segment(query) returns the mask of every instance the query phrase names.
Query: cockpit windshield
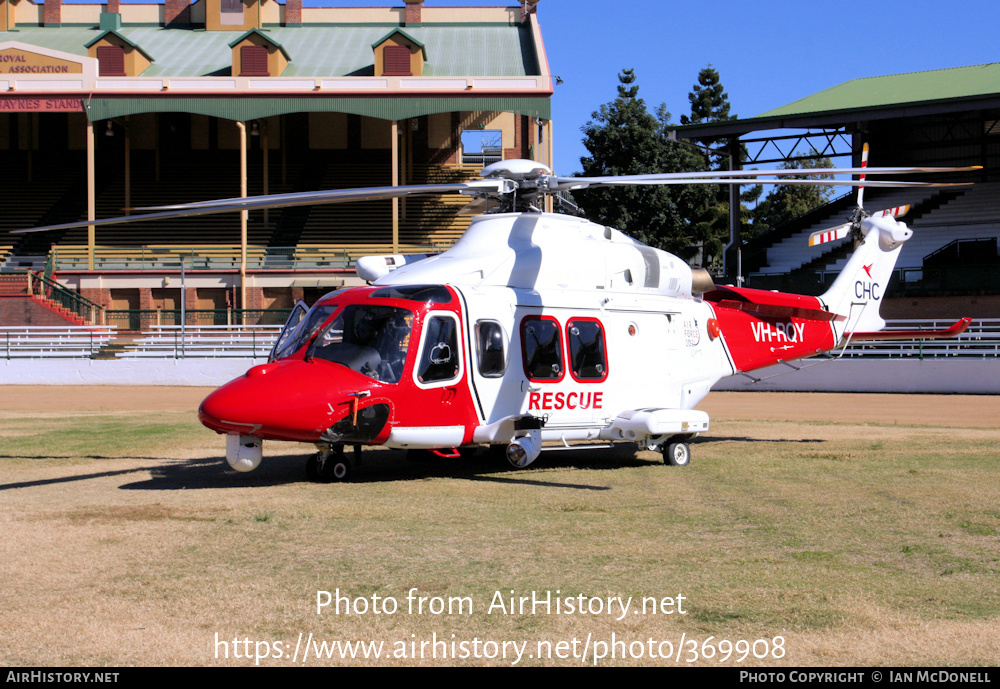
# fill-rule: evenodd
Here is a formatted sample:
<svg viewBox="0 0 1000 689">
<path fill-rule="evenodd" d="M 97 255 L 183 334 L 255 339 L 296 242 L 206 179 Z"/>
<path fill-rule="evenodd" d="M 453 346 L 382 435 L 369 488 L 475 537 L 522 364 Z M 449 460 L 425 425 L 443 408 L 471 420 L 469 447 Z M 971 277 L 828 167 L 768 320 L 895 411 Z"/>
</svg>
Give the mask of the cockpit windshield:
<svg viewBox="0 0 1000 689">
<path fill-rule="evenodd" d="M 362 304 L 346 305 L 337 316 L 316 338 L 307 352 L 307 358 L 318 358 L 338 363 L 378 381 L 396 383 L 402 377 L 413 321 L 413 313 L 405 309 L 389 306 Z"/>
<path fill-rule="evenodd" d="M 308 342 L 309 340 L 338 307 L 335 303 L 325 305 L 316 305 L 303 317 L 294 312 L 285 327 L 274 349 L 272 356 L 275 360 L 292 355 Z M 291 328 L 295 317 L 300 318 L 297 327 Z"/>
</svg>

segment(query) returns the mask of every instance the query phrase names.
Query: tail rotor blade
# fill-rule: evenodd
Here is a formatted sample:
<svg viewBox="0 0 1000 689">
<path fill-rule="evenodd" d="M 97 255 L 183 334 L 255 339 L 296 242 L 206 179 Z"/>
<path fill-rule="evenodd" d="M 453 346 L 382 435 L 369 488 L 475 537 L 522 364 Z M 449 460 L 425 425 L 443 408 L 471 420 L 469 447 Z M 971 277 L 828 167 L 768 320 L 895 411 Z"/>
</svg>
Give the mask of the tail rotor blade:
<svg viewBox="0 0 1000 689">
<path fill-rule="evenodd" d="M 852 224 L 849 222 L 829 229 L 819 230 L 811 234 L 809 238 L 809 245 L 810 247 L 842 239 L 848 235 L 851 229 Z"/>
<path fill-rule="evenodd" d="M 909 204 L 904 205 L 891 208 L 872 213 L 871 217 L 891 217 L 896 218 L 901 217 L 909 211 L 911 207 Z"/>
<path fill-rule="evenodd" d="M 866 142 L 863 146 L 861 165 L 862 170 L 867 169 L 869 150 L 869 146 Z M 863 208 L 863 202 L 864 186 L 860 185 L 858 188 L 858 193 L 857 204 L 858 208 Z M 866 178 L 866 173 L 862 172 L 859 176 L 859 181 L 864 182 Z"/>
</svg>

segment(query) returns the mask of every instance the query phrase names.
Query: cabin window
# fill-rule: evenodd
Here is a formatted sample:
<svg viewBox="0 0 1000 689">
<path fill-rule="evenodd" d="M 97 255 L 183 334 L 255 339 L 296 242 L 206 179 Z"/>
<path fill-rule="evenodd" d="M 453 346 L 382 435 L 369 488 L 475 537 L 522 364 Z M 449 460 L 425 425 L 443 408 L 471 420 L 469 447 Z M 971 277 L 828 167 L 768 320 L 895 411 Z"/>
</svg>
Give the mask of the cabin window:
<svg viewBox="0 0 1000 689">
<path fill-rule="evenodd" d="M 125 67 L 124 48 L 116 45 L 110 45 L 97 47 L 97 56 L 99 63 L 99 75 L 103 77 L 106 76 L 126 76 Z"/>
<path fill-rule="evenodd" d="M 460 372 L 460 357 L 457 322 L 452 316 L 436 315 L 425 320 L 423 342 L 416 369 L 417 379 L 420 383 L 426 384 L 452 380 L 458 377 Z"/>
<path fill-rule="evenodd" d="M 268 50 L 266 46 L 249 45 L 241 46 L 241 71 L 240 76 L 268 76 Z"/>
<path fill-rule="evenodd" d="M 411 53 L 409 48 L 405 46 L 393 45 L 385 45 L 383 52 L 383 74 L 391 76 L 411 76 Z"/>
<path fill-rule="evenodd" d="M 567 324 L 567 341 L 569 352 L 571 373 L 574 379 L 581 382 L 598 382 L 606 379 L 608 370 L 604 331 L 600 322 L 593 319 L 572 319 Z"/>
<path fill-rule="evenodd" d="M 563 379 L 563 354 L 559 322 L 549 316 L 526 317 L 521 324 L 521 339 L 525 373 L 529 379 L 534 381 L 555 382 Z"/>
<path fill-rule="evenodd" d="M 488 320 L 478 321 L 475 327 L 479 373 L 484 377 L 501 377 L 505 372 L 507 361 L 507 342 L 506 335 L 499 322 Z"/>
</svg>

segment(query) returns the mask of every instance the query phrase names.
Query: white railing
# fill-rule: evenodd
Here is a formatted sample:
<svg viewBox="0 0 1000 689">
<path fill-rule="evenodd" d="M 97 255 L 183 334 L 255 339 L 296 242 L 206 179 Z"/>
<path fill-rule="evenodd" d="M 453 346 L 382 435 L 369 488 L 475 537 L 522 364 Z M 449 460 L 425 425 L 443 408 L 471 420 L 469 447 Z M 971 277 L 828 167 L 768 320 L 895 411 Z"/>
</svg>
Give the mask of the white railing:
<svg viewBox="0 0 1000 689">
<path fill-rule="evenodd" d="M 0 356 L 6 359 L 19 358 L 90 358 L 97 354 L 100 349 L 110 343 L 116 335 L 115 326 L 0 326 Z"/>
<path fill-rule="evenodd" d="M 188 325 L 183 327 L 179 325 L 153 325 L 130 344 L 128 348 L 116 354 L 117 358 L 189 358 L 193 357 L 212 358 L 229 357 L 266 358 L 283 326 L 277 325 Z"/>
<path fill-rule="evenodd" d="M 858 342 L 849 344 L 844 351 L 844 357 L 910 358 L 929 359 L 952 358 L 1000 358 L 1000 319 L 975 319 L 965 333 L 955 337 L 939 339 Z M 900 330 L 943 330 L 953 325 L 957 319 L 940 320 L 900 319 L 888 321 L 885 331 Z M 838 349 L 834 354 L 840 354 Z"/>
<path fill-rule="evenodd" d="M 132 342 L 119 341 L 124 348 L 114 353 L 116 358 L 127 359 L 158 358 L 213 358 L 236 357 L 266 360 L 282 326 L 274 325 L 152 325 Z M 117 334 L 115 326 L 0 326 L 0 358 L 93 358 L 104 347 L 114 342 Z M 880 341 L 851 343 L 843 351 L 843 357 L 937 359 L 974 358 L 1000 360 L 1000 319 L 978 319 L 973 321 L 968 330 L 957 337 L 933 340 Z M 888 320 L 887 330 L 943 330 L 954 324 L 955 320 Z M 828 355 L 842 356 L 839 348 Z"/>
</svg>

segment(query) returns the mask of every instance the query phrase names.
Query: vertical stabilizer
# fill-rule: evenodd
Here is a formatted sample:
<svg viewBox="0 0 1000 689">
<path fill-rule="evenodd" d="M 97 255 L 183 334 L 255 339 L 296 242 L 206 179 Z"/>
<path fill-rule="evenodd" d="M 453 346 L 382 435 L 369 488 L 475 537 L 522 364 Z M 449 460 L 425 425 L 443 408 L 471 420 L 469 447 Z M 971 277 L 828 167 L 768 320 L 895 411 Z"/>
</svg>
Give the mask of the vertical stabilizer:
<svg viewBox="0 0 1000 689">
<path fill-rule="evenodd" d="M 886 325 L 879 312 L 882 299 L 888 286 L 902 244 L 912 236 L 912 232 L 902 223 L 889 216 L 864 218 L 860 226 L 860 233 L 863 238 L 841 273 L 830 288 L 821 298 L 828 309 L 846 318 L 842 321 L 836 322 L 834 326 L 838 337 L 843 337 L 845 332 L 874 332 L 880 330 Z"/>
</svg>

